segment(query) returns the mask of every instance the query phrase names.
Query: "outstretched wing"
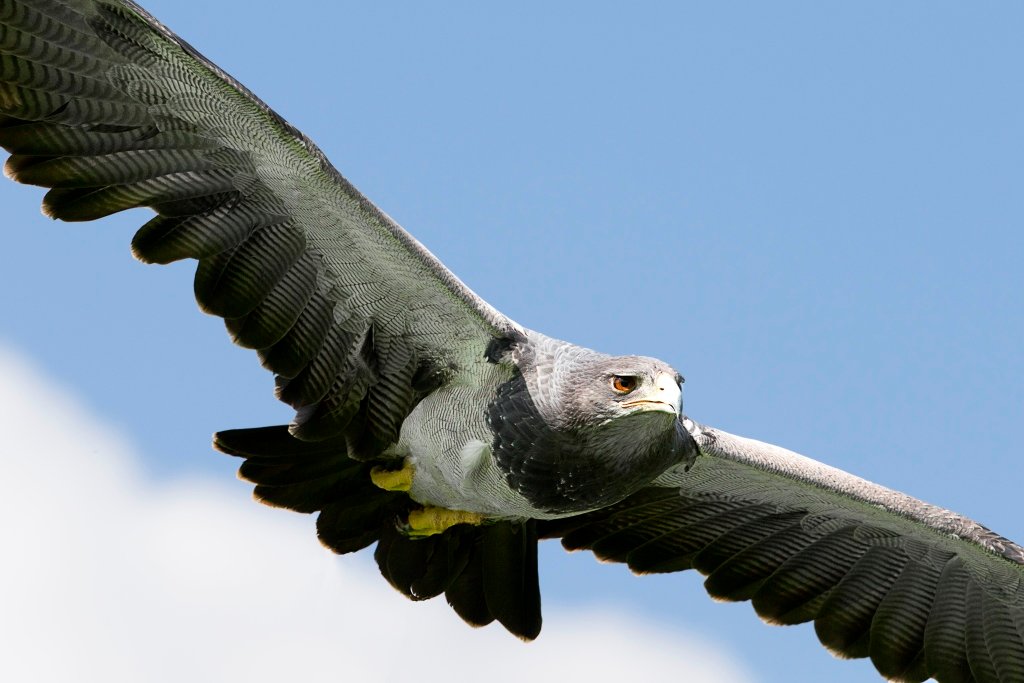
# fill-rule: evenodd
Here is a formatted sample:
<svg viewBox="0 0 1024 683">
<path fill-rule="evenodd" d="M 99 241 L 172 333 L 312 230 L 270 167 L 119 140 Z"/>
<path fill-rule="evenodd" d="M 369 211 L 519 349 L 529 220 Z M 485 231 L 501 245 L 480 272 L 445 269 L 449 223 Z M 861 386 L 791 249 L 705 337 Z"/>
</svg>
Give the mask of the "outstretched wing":
<svg viewBox="0 0 1024 683">
<path fill-rule="evenodd" d="M 1024 549 L 971 520 L 775 446 L 687 422 L 702 452 L 689 472 L 679 468 L 668 471 L 651 486 L 612 507 L 575 518 L 540 522 L 540 536 L 560 536 L 566 549 L 591 549 L 601 559 L 627 563 L 637 573 L 670 572 L 694 568 L 707 576 L 705 587 L 715 599 L 750 600 L 758 614 L 769 623 L 792 624 L 813 621 L 820 641 L 839 657 L 870 657 L 879 672 L 891 680 L 993 683 L 1024 680 Z"/>
<path fill-rule="evenodd" d="M 12 153 L 4 172 L 17 181 L 51 188 L 43 202 L 44 213 L 63 220 L 91 220 L 132 207 L 149 206 L 158 214 L 136 233 L 132 249 L 142 261 L 164 263 L 185 258 L 199 259 L 194 290 L 201 309 L 223 317 L 235 342 L 258 350 L 262 364 L 278 375 L 278 396 L 298 410 L 292 433 L 308 441 L 330 438 L 358 423 L 359 441 L 349 448 L 372 454 L 394 440 L 399 425 L 422 394 L 454 374 L 473 372 L 491 340 L 514 333 L 517 326 L 477 297 L 410 236 L 353 188 L 310 141 L 239 84 L 128 0 L 3 0 L 0 4 L 0 144 Z"/>
</svg>

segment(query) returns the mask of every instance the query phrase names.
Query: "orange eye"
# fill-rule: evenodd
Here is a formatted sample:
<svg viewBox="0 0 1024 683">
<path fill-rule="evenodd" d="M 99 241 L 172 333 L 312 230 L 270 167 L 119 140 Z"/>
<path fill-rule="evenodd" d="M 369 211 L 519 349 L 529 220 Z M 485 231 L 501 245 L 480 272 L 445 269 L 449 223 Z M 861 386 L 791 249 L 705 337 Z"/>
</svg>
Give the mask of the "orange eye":
<svg viewBox="0 0 1024 683">
<path fill-rule="evenodd" d="M 616 376 L 618 375 L 612 377 L 612 386 L 615 391 L 624 394 L 632 392 L 638 386 L 638 379 L 634 376 Z"/>
</svg>

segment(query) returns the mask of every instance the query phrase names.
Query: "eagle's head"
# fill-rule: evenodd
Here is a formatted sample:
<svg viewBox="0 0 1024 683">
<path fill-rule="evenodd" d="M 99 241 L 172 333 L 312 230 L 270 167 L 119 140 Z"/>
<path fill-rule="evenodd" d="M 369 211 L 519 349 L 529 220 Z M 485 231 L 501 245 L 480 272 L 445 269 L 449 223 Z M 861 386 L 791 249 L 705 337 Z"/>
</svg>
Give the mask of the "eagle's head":
<svg viewBox="0 0 1024 683">
<path fill-rule="evenodd" d="M 528 498 L 539 509 L 551 512 L 581 511 L 616 502 L 651 481 L 671 466 L 694 461 L 698 447 L 681 423 L 681 375 L 669 365 L 657 359 L 640 356 L 611 356 L 563 343 L 551 343 L 544 339 L 521 366 L 521 371 L 500 388 L 494 402 L 488 408 L 488 423 L 494 434 L 492 449 L 498 466 L 506 472 L 511 487 Z"/>
<path fill-rule="evenodd" d="M 539 354 L 527 372 L 532 374 L 531 391 L 538 406 L 551 423 L 570 430 L 588 427 L 599 427 L 623 418 L 645 416 L 651 420 L 629 421 L 635 424 L 648 423 L 654 428 L 667 429 L 681 413 L 683 377 L 672 367 L 659 359 L 643 356 L 613 356 L 578 347 L 566 345 L 554 348 L 550 354 Z"/>
<path fill-rule="evenodd" d="M 682 412 L 682 376 L 669 365 L 657 359 L 640 356 L 599 356 L 568 361 L 565 371 L 572 381 L 563 383 L 557 389 L 561 395 L 559 399 L 565 410 L 578 425 L 600 425 L 620 418 L 647 413 L 660 414 L 658 422 L 667 425 Z"/>
</svg>

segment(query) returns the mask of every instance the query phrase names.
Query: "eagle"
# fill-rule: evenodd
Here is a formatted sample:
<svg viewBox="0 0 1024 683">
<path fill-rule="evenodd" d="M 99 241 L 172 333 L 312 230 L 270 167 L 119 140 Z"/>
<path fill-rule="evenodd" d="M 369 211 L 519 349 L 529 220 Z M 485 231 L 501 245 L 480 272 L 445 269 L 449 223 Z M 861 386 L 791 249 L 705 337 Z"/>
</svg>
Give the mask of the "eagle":
<svg viewBox="0 0 1024 683">
<path fill-rule="evenodd" d="M 681 373 L 663 361 L 643 356 L 610 356 L 526 329 L 479 298 L 427 250 L 344 179 L 314 144 L 248 90 L 130 0 L 0 0 L 0 144 L 10 153 L 4 173 L 15 181 L 49 188 L 42 209 L 56 220 L 87 221 L 139 206 L 156 213 L 136 234 L 131 249 L 149 264 L 196 258 L 195 297 L 203 311 L 223 318 L 232 341 L 257 352 L 260 363 L 275 375 L 277 397 L 296 410 L 290 425 L 228 430 L 214 435 L 216 448 L 243 460 L 239 471 L 262 503 L 317 515 L 317 537 L 330 550 L 348 554 L 371 547 L 384 579 L 412 600 L 443 597 L 463 620 L 477 627 L 496 622 L 518 637 L 533 640 L 542 628 L 536 545 L 547 538 L 647 574 L 697 569 L 713 598 L 751 602 L 759 616 L 776 625 L 812 622 L 823 645 L 843 657 L 869 657 L 881 675 L 898 681 L 1024 681 L 1024 549 L 964 516 L 869 482 L 796 453 L 704 425 L 683 413 Z"/>
</svg>

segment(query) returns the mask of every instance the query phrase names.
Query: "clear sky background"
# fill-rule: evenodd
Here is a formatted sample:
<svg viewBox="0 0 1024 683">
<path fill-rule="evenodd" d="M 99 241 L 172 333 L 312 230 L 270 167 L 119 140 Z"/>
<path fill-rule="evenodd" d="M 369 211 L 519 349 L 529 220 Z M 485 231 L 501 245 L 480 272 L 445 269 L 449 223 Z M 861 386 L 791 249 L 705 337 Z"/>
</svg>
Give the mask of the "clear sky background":
<svg viewBox="0 0 1024 683">
<path fill-rule="evenodd" d="M 685 410 L 697 420 L 787 447 L 973 517 L 1020 542 L 1024 537 L 1019 495 L 1024 475 L 1018 438 L 1024 411 L 1024 273 L 1024 122 L 1022 88 L 1024 6 L 1010 3 L 632 3 L 504 3 L 343 3 L 150 0 L 149 10 L 314 139 L 347 177 L 494 306 L 528 327 L 607 352 L 660 356 L 686 375 Z M 122 439 L 138 476 L 118 479 L 132 501 L 171 490 L 202 502 L 213 486 L 217 502 L 200 509 L 216 516 L 251 507 L 247 485 L 231 480 L 236 462 L 209 450 L 209 434 L 218 429 L 286 422 L 291 414 L 271 397 L 272 381 L 249 352 L 231 347 L 220 321 L 198 313 L 189 293 L 193 264 L 147 267 L 131 260 L 128 245 L 142 211 L 94 225 L 58 225 L 39 216 L 40 191 L 1 183 L 0 344 L 8 350 L 0 425 L 4 461 L 26 463 L 6 485 L 18 491 L 7 533 L 40 534 L 50 542 L 22 545 L 27 571 L 58 587 L 72 582 L 104 608 L 111 581 L 81 577 L 80 566 L 135 568 L 144 535 L 137 505 L 106 505 L 118 496 L 87 496 L 93 472 L 69 466 L 67 445 L 81 442 L 49 397 L 66 396 L 95 423 Z M 666 668 L 682 669 L 695 641 L 732 659 L 737 679 L 764 681 L 874 681 L 871 665 L 836 661 L 818 645 L 812 627 L 768 628 L 745 605 L 718 605 L 707 599 L 695 574 L 640 578 L 549 543 L 542 549 L 542 585 L 548 618 L 541 642 L 595 609 L 622 627 L 622 656 L 660 630 Z M 279 620 L 282 633 L 316 610 L 319 638 L 338 614 L 337 662 L 381 639 L 388 622 L 353 631 L 346 590 L 266 596 L 294 608 Z M 310 520 L 267 509 L 239 540 L 226 524 L 223 545 L 239 552 L 320 555 Z M 123 617 L 172 645 L 206 616 L 193 588 L 172 582 L 136 590 L 161 593 L 163 599 Z M 402 603 L 381 592 L 394 623 L 444 629 L 451 658 L 481 641 L 438 608 Z M 189 555 L 195 572 L 219 549 L 214 518 L 170 506 L 158 529 L 172 549 L 175 533 L 207 534 L 210 549 Z M 94 504 L 110 512 L 95 522 L 109 540 L 94 547 L 80 539 L 90 525 L 41 527 L 44 513 L 70 501 L 66 515 L 86 519 Z M 255 598 L 225 607 L 225 623 L 249 624 L 270 609 Z M 571 668 L 580 656 L 568 648 L 546 660 L 515 644 L 523 658 Z M 365 557 L 331 560 L 327 572 L 372 571 Z M 301 651 L 260 648 L 266 673 Z M 218 629 L 220 653 L 244 649 L 244 636 Z M 81 460 L 106 464 L 108 454 L 100 446 L 80 449 Z M 61 451 L 30 451 L 26 429 Z M 589 654 L 599 661 L 617 646 L 613 636 Z M 269 591 L 280 574 L 245 579 Z M 157 624 L 182 624 L 168 636 Z M 108 533 L 130 522 L 132 534 Z"/>
</svg>

